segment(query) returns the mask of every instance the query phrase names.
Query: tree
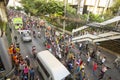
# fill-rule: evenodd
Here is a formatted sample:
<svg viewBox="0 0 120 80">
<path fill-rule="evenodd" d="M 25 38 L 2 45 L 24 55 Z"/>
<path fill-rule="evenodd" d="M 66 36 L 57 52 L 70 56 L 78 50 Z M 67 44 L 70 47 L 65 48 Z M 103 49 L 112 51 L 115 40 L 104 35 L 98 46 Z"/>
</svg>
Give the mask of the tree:
<svg viewBox="0 0 120 80">
<path fill-rule="evenodd" d="M 113 4 L 111 8 L 111 10 L 114 16 L 115 15 L 118 13 L 118 12 L 120 8 L 120 0 L 114 0 Z"/>
<path fill-rule="evenodd" d="M 34 5 L 34 1 L 36 1 L 37 0 L 32 1 L 34 0 L 21 0 L 21 2 L 23 6 L 26 13 L 31 13 L 31 15 L 36 15 L 38 11 L 38 8 L 37 10 L 35 3 Z M 33 2 L 32 4 L 30 3 Z"/>
<path fill-rule="evenodd" d="M 108 19 L 111 19 L 113 16 L 116 16 L 119 13 L 120 10 L 119 9 L 120 9 L 120 0 L 114 0 L 114 2 L 112 3 L 112 6 L 110 8 L 108 8 L 108 5 L 106 5 L 105 9 L 106 9 L 106 11 L 104 10 L 103 17 L 104 17 L 104 20 L 108 20 Z M 109 1 L 109 0 L 108 0 Z M 109 3 L 109 2 L 108 3 Z"/>
<path fill-rule="evenodd" d="M 62 15 L 64 10 L 64 6 L 63 2 L 53 1 L 55 0 L 45 2 L 47 1 L 44 0 L 22 0 L 21 2 L 23 5 L 24 9 L 26 13 L 32 13 L 30 14 L 39 16 L 41 14 L 46 15 L 47 14 L 51 14 L 49 15 L 53 14 L 57 14 Z M 71 13 L 75 13 L 75 9 L 67 5 L 67 12 Z M 31 3 L 32 1 L 32 5 Z"/>
<path fill-rule="evenodd" d="M 102 22 L 103 20 L 101 16 L 99 15 L 97 15 L 90 13 L 89 18 L 90 18 L 89 21 L 92 22 Z"/>
<path fill-rule="evenodd" d="M 7 21 L 6 8 L 4 1 L 0 1 L 0 25 L 1 35 L 0 36 L 2 37 L 4 32 L 5 32 L 7 25 Z"/>
</svg>

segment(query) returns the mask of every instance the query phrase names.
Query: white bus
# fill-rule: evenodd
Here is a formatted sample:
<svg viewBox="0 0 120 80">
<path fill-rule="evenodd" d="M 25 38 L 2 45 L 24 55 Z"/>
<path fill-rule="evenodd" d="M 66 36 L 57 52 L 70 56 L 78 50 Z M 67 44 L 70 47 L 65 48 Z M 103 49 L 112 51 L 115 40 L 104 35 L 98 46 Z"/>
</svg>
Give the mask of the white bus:
<svg viewBox="0 0 120 80">
<path fill-rule="evenodd" d="M 57 59 L 54 55 L 47 50 L 43 51 L 42 51 L 38 53 L 37 54 L 37 59 L 39 66 L 38 65 L 38 70 L 44 79 L 45 80 L 65 80 L 65 79 L 69 74 L 70 76 L 70 73 L 64 65 L 58 60 Z"/>
</svg>

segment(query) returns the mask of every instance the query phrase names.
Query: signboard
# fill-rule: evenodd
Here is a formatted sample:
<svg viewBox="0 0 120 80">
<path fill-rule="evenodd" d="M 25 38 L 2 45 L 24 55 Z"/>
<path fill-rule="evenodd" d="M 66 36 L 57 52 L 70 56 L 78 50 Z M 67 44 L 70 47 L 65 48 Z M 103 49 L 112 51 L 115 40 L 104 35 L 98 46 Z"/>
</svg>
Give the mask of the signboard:
<svg viewBox="0 0 120 80">
<path fill-rule="evenodd" d="M 18 29 L 23 28 L 23 22 L 22 18 L 18 17 L 19 18 L 15 18 L 13 19 L 13 23 L 15 27 L 15 29 Z"/>
<path fill-rule="evenodd" d="M 22 18 L 18 17 L 19 18 L 14 18 L 13 21 L 14 24 L 23 24 Z"/>
</svg>

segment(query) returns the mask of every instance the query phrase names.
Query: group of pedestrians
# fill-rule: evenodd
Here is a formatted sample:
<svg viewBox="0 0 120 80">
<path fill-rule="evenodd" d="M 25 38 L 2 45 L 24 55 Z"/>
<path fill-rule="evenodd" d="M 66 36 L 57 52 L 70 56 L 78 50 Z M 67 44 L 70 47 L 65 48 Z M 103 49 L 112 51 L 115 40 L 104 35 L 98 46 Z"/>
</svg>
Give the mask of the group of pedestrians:
<svg viewBox="0 0 120 80">
<path fill-rule="evenodd" d="M 29 57 L 27 55 L 24 60 L 20 52 L 20 48 L 15 46 L 13 43 L 9 48 L 9 50 L 8 50 L 10 55 L 12 59 L 13 64 L 15 69 L 14 74 L 15 74 L 12 78 L 12 80 L 35 80 L 35 72 L 34 68 L 31 66 Z M 38 79 L 37 79 L 36 80 L 40 80 Z"/>
<path fill-rule="evenodd" d="M 60 60 L 68 69 L 71 73 L 72 75 L 70 76 L 75 76 L 73 75 L 76 71 L 76 76 L 77 76 L 76 78 L 81 75 L 81 80 L 83 80 L 85 78 L 85 74 L 84 67 L 85 69 L 85 64 L 82 59 L 78 58 L 72 50 L 73 49 L 75 48 L 75 44 L 71 43 L 71 36 L 67 34 L 61 34 L 60 32 L 58 36 L 56 33 L 57 32 L 54 28 L 48 29 L 46 27 L 45 34 L 45 44 L 44 42 L 46 49 L 47 49 L 55 55 L 56 59 L 57 57 L 59 61 Z M 79 53 L 78 53 L 79 55 L 81 54 Z"/>
<path fill-rule="evenodd" d="M 24 58 L 22 57 L 19 43 L 18 42 L 18 38 L 17 34 L 15 34 L 13 42 L 15 43 L 11 44 L 8 50 L 8 51 L 10 55 L 15 69 L 14 74 L 14 76 L 10 79 L 13 80 L 39 80 L 39 79 L 38 75 L 35 79 L 35 70 L 30 63 L 30 60 L 28 56 L 27 56 Z M 23 27 L 24 25 L 23 29 L 28 29 L 32 31 L 32 27 L 35 27 L 39 25 L 39 20 L 37 20 L 34 18 L 32 18 L 26 15 L 26 14 L 19 11 L 14 10 L 10 9 L 8 11 L 8 17 L 9 23 L 13 24 L 12 23 L 14 22 L 12 22 L 15 17 L 21 17 L 23 20 Z M 11 27 L 10 29 L 12 29 Z"/>
<path fill-rule="evenodd" d="M 92 75 L 92 76 L 97 77 L 98 80 L 102 80 L 106 71 L 110 69 L 110 68 L 105 65 L 106 59 L 107 59 L 106 56 L 102 55 L 102 54 L 101 50 L 94 50 L 94 49 L 93 47 L 93 51 L 90 51 L 89 47 L 89 43 L 85 42 L 87 43 L 76 43 L 79 44 L 81 44 L 76 47 L 76 44 L 74 43 L 71 42 L 71 36 L 70 36 L 66 34 L 64 34 L 56 35 L 56 30 L 53 28 L 52 27 L 49 31 L 46 27 L 45 38 L 45 43 L 46 49 L 47 49 L 53 53 L 68 69 L 71 73 L 72 75 L 70 76 L 77 80 L 86 80 L 88 79 L 90 75 L 87 74 L 86 71 L 85 72 L 87 66 L 89 66 L 89 64 L 92 64 L 92 68 L 91 69 L 93 74 Z M 78 49 L 79 51 L 78 53 L 71 50 L 73 50 L 74 49 Z M 82 58 L 84 55 L 85 59 Z M 109 80 L 112 78 L 110 76 Z"/>
</svg>

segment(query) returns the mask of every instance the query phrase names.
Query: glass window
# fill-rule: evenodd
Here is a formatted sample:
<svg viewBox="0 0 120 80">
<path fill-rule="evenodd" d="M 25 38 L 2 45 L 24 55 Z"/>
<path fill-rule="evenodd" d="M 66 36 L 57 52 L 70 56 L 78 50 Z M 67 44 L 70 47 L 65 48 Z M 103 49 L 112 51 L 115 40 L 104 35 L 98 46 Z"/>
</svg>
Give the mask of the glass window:
<svg viewBox="0 0 120 80">
<path fill-rule="evenodd" d="M 5 70 L 3 63 L 1 59 L 1 56 L 0 58 L 0 72 Z"/>
<path fill-rule="evenodd" d="M 48 78 L 50 77 L 50 75 L 45 68 L 39 59 L 37 57 L 37 60 L 39 64 Z"/>
</svg>

